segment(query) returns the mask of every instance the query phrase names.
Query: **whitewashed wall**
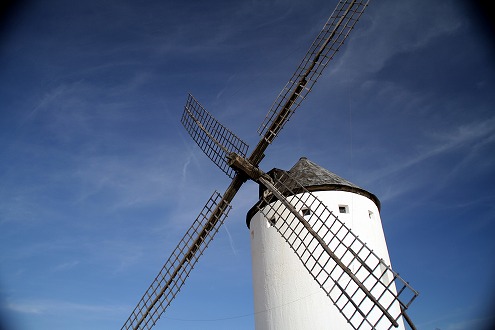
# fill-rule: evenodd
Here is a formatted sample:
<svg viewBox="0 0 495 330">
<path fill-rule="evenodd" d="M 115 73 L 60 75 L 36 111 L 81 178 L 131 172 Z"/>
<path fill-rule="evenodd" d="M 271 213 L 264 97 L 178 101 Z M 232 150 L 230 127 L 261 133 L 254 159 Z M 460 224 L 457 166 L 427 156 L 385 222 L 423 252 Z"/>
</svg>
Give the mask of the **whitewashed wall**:
<svg viewBox="0 0 495 330">
<path fill-rule="evenodd" d="M 255 322 L 256 330 L 281 329 L 287 330 L 324 329 L 333 329 L 344 330 L 352 328 L 303 265 L 297 256 L 277 231 L 258 211 L 251 220 L 250 226 L 255 314 Z M 368 198 L 354 193 L 342 191 L 325 191 L 313 193 L 379 256 L 390 266 L 390 261 L 381 222 L 379 211 L 375 203 Z M 339 213 L 339 206 L 345 206 L 348 213 Z M 399 329 L 405 329 L 402 320 L 399 324 Z"/>
</svg>

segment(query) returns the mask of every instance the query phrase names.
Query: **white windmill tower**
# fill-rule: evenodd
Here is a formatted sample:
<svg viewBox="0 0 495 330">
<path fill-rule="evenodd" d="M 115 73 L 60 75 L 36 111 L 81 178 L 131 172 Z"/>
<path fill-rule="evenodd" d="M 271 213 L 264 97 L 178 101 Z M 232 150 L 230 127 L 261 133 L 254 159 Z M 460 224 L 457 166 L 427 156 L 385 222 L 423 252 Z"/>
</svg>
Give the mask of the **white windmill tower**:
<svg viewBox="0 0 495 330">
<path fill-rule="evenodd" d="M 363 328 L 363 324 L 369 326 L 383 315 L 379 309 L 373 307 L 363 291 L 358 294 L 359 289 L 348 275 L 326 254 L 315 239 L 296 217 L 286 214 L 287 210 L 278 201 L 270 202 L 269 193 L 260 185 L 260 200 L 247 214 L 246 222 L 250 230 L 256 329 L 344 329 Z M 376 196 L 303 157 L 287 173 L 276 168 L 267 173 L 275 181 L 285 183 L 279 185 L 285 196 L 318 235 L 324 239 L 325 243 L 361 282 L 373 282 L 371 290 L 375 296 L 386 295 L 391 303 L 396 292 L 393 273 L 389 271 L 390 261 L 379 212 L 380 202 Z M 334 282 L 324 283 L 331 272 L 339 284 L 351 295 L 361 296 L 363 303 L 356 308 L 348 308 L 349 301 Z M 400 305 L 395 303 L 388 307 L 391 314 L 400 313 Z M 403 319 L 397 318 L 397 328 L 404 329 Z M 321 274 L 320 279 L 315 281 L 314 274 Z"/>
<path fill-rule="evenodd" d="M 310 91 L 325 68 L 341 47 L 367 6 L 368 0 L 340 0 L 336 8 L 311 46 L 296 71 L 274 102 L 259 130 L 261 138 L 251 154 L 247 156 L 248 145 L 212 117 L 190 94 L 187 100 L 181 122 L 194 140 L 212 161 L 233 180 L 222 196 L 215 191 L 132 312 L 121 329 L 151 329 L 179 292 L 196 263 L 214 237 L 230 210 L 230 203 L 246 180 L 252 180 L 260 185 L 260 200 L 250 212 L 251 235 L 263 245 L 253 244 L 253 264 L 255 269 L 254 282 L 256 311 L 269 312 L 264 316 L 256 316 L 257 329 L 389 329 L 393 327 L 403 327 L 403 318 L 414 328 L 405 312 L 418 294 L 391 269 L 388 254 L 379 221 L 378 200 L 374 196 L 304 159 L 288 172 L 275 169 L 266 174 L 258 167 L 266 150 Z M 304 311 L 282 315 L 277 308 L 290 303 L 287 299 L 302 299 L 297 291 L 300 286 L 314 300 Z M 308 307 L 317 305 L 320 314 L 331 316 L 321 316 L 313 326 L 304 319 L 317 317 Z M 340 207 L 356 217 L 336 216 Z M 358 211 L 365 214 L 365 219 L 375 218 L 377 224 L 365 223 Z M 333 209 L 336 202 L 339 209 Z M 266 228 L 267 223 L 274 228 Z"/>
</svg>

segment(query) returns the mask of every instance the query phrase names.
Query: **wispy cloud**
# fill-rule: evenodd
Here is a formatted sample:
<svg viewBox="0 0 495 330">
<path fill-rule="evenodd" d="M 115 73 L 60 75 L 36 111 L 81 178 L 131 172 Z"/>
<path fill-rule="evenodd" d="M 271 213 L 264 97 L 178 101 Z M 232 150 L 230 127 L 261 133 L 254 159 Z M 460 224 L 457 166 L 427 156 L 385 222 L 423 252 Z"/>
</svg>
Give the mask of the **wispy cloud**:
<svg viewBox="0 0 495 330">
<path fill-rule="evenodd" d="M 37 300 L 25 301 L 9 301 L 5 302 L 4 309 L 19 313 L 42 315 L 42 314 L 49 315 L 60 315 L 60 313 L 88 313 L 95 314 L 100 316 L 109 314 L 114 315 L 120 315 L 128 312 L 128 307 L 121 305 L 110 305 L 88 304 L 75 303 L 70 301 L 52 300 L 43 300 L 35 299 Z"/>
<path fill-rule="evenodd" d="M 70 261 L 59 264 L 54 266 L 51 270 L 54 272 L 61 272 L 73 269 L 74 268 L 80 264 L 80 262 L 76 260 L 72 261 Z"/>
<path fill-rule="evenodd" d="M 453 152 L 464 152 L 464 157 L 456 164 L 450 164 L 445 168 L 443 168 L 441 177 L 436 179 L 436 186 L 438 190 L 442 187 L 437 185 L 441 183 L 447 184 L 450 180 L 455 180 L 455 175 L 467 166 L 472 166 L 483 165 L 478 162 L 479 157 L 483 157 L 483 162 L 487 161 L 482 153 L 484 147 L 495 142 L 495 118 L 491 118 L 487 120 L 475 121 L 447 130 L 427 133 L 421 140 L 422 144 L 415 147 L 413 152 L 408 153 L 405 157 L 399 158 L 395 157 L 395 161 L 386 163 L 387 165 L 375 171 L 368 172 L 367 179 L 369 184 L 379 181 L 386 177 L 392 177 L 400 175 L 406 179 L 408 175 L 402 175 L 412 167 L 425 166 L 430 169 L 429 161 L 436 158 L 445 156 Z M 395 185 L 394 188 L 389 187 L 383 193 L 382 200 L 389 200 L 395 198 L 414 188 L 422 182 L 410 182 L 409 184 Z M 413 155 L 411 158 L 406 156 Z"/>
<path fill-rule="evenodd" d="M 362 76 L 378 72 L 393 57 L 404 53 L 413 52 L 428 45 L 431 41 L 443 35 L 451 34 L 462 26 L 464 19 L 462 13 L 455 7 L 446 2 L 436 2 L 432 4 L 426 1 L 420 6 L 417 1 L 405 1 L 399 2 L 372 3 L 367 13 L 373 16 L 364 16 L 362 19 L 367 26 L 354 33 L 348 49 L 332 66 L 332 70 L 345 70 L 346 74 L 341 78 L 364 81 Z M 418 26 L 422 26 L 421 33 L 417 33 Z M 388 22 L 380 25 L 376 22 Z M 428 6 L 428 10 L 423 9 Z"/>
<path fill-rule="evenodd" d="M 193 156 L 188 157 L 182 167 L 182 183 L 184 183 L 187 179 L 187 170 L 191 162 L 191 158 Z"/>
<path fill-rule="evenodd" d="M 232 236 L 229 231 L 228 228 L 227 224 L 224 224 L 223 226 L 228 237 L 231 249 L 234 255 L 237 255 L 237 253 Z"/>
</svg>

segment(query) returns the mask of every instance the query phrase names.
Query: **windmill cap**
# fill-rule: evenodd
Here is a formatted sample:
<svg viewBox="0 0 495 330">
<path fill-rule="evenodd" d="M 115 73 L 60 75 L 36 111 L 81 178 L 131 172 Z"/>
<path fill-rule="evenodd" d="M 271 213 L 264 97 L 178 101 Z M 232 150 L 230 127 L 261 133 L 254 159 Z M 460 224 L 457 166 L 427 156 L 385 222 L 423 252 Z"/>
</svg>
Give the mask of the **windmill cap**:
<svg viewBox="0 0 495 330">
<path fill-rule="evenodd" d="M 291 176 L 307 189 L 311 191 L 320 190 L 313 187 L 323 188 L 328 185 L 346 187 L 354 189 L 365 190 L 345 179 L 311 161 L 305 157 L 301 157 L 297 163 L 288 171 Z M 321 189 L 324 190 L 338 190 L 336 189 Z M 371 193 L 367 192 L 365 193 L 369 194 Z"/>
<path fill-rule="evenodd" d="M 375 195 L 328 170 L 309 160 L 305 157 L 301 157 L 297 163 L 287 172 L 300 184 L 309 191 L 345 191 L 364 196 L 372 200 L 380 210 L 380 201 Z M 249 229 L 251 217 L 258 212 L 258 201 L 248 212 L 246 218 L 246 223 Z M 275 168 L 266 173 L 272 177 L 277 176 L 277 173 L 286 172 L 286 171 Z M 266 189 L 264 186 L 260 185 L 259 192 L 259 197 L 261 197 Z M 296 187 L 288 187 L 292 189 Z"/>
</svg>

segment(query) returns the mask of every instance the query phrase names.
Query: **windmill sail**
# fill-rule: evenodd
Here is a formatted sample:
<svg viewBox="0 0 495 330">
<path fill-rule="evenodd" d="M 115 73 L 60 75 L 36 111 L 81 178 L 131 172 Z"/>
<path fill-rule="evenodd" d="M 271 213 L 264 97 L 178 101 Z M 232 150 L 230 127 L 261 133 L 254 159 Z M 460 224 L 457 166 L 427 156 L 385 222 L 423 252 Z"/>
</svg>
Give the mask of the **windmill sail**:
<svg viewBox="0 0 495 330">
<path fill-rule="evenodd" d="M 340 0 L 336 8 L 311 46 L 295 72 L 272 105 L 265 118 L 258 130 L 259 133 L 268 144 L 272 143 L 274 139 L 310 91 L 325 68 L 339 50 L 368 5 L 369 0 L 360 1 L 352 0 Z"/>
<path fill-rule="evenodd" d="M 260 182 L 267 188 L 257 205 L 259 210 L 277 230 L 299 258 L 305 267 L 331 300 L 336 307 L 354 329 L 389 329 L 397 326 L 402 315 L 409 322 L 406 311 L 418 293 L 393 270 L 322 203 L 316 196 L 301 185 L 285 171 L 280 171 L 272 178 L 273 183 L 261 177 Z"/>
<path fill-rule="evenodd" d="M 192 269 L 211 241 L 226 218 L 231 207 L 228 202 L 215 191 L 210 198 L 197 218 L 177 246 L 163 267 L 141 299 L 121 329 L 123 330 L 134 329 L 151 329 L 178 293 Z"/>
<path fill-rule="evenodd" d="M 217 121 L 208 111 L 199 104 L 193 96 L 189 94 L 184 110 L 181 122 L 193 139 L 208 157 L 225 173 L 232 179 L 235 173 L 227 164 L 226 157 L 229 153 L 234 152 L 245 157 L 248 149 L 248 145 L 240 139 L 228 129 Z"/>
</svg>

